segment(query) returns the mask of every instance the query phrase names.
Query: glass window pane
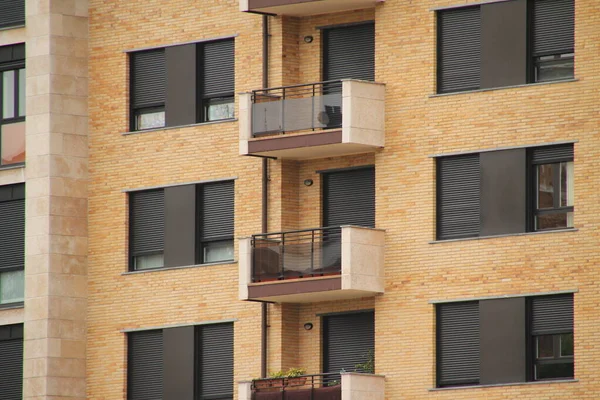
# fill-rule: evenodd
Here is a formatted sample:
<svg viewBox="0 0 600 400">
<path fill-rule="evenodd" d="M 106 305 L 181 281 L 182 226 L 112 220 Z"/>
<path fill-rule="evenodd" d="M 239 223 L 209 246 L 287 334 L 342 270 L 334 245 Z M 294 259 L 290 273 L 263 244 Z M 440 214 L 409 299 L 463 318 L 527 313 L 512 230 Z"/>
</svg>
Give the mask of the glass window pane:
<svg viewBox="0 0 600 400">
<path fill-rule="evenodd" d="M 6 124 L 0 126 L 0 151 L 1 165 L 5 165 L 25 162 L 25 122 L 17 122 L 19 123 Z"/>
<path fill-rule="evenodd" d="M 162 253 L 160 254 L 149 255 L 139 256 L 134 257 L 134 270 L 145 270 L 149 269 L 162 268 L 164 265 L 164 258 Z"/>
<path fill-rule="evenodd" d="M 560 201 L 561 207 L 572 206 L 574 205 L 573 199 L 574 195 L 573 180 L 574 175 L 573 172 L 573 162 L 564 162 L 560 164 L 560 169 L 561 175 L 560 182 L 561 188 L 560 193 L 561 197 Z"/>
<path fill-rule="evenodd" d="M 226 97 L 222 98 L 218 98 L 208 99 L 206 103 L 206 111 L 207 121 L 213 121 L 226 119 L 230 119 L 234 118 L 234 101 L 233 97 Z"/>
<path fill-rule="evenodd" d="M 3 72 L 3 76 L 2 89 L 3 93 L 2 102 L 3 105 L 2 110 L 2 119 L 15 118 L 15 70 L 12 71 L 7 71 Z"/>
<path fill-rule="evenodd" d="M 536 230 L 553 229 L 568 228 L 573 226 L 573 212 L 562 212 L 558 213 L 545 214 L 536 216 Z"/>
<path fill-rule="evenodd" d="M 549 209 L 554 208 L 554 197 L 553 174 L 553 170 L 554 164 L 538 165 L 538 209 Z"/>
<path fill-rule="evenodd" d="M 157 111 L 155 112 L 150 112 L 139 114 L 137 117 L 136 125 L 138 130 L 150 129 L 155 128 L 160 128 L 165 126 L 165 111 Z"/>
<path fill-rule="evenodd" d="M 234 248 L 232 240 L 225 240 L 227 241 L 209 242 L 204 244 L 203 249 L 203 262 L 205 263 L 225 261 L 233 260 L 234 256 Z"/>
<path fill-rule="evenodd" d="M 551 81 L 565 79 L 570 79 L 574 78 L 574 63 L 573 54 L 568 55 L 554 55 L 541 57 L 537 59 L 536 77 L 536 81 L 539 82 Z"/>
<path fill-rule="evenodd" d="M 561 343 L 560 350 L 560 356 L 562 357 L 573 356 L 574 354 L 573 332 L 568 334 L 561 334 L 560 337 L 560 345 Z"/>
<path fill-rule="evenodd" d="M 18 271 L 0 272 L 0 304 L 19 302 L 24 301 L 24 270 Z"/>
<path fill-rule="evenodd" d="M 538 380 L 550 379 L 569 378 L 574 378 L 574 362 L 566 362 L 564 363 L 540 364 L 535 365 L 535 379 Z"/>
<path fill-rule="evenodd" d="M 22 117 L 23 116 L 25 116 L 26 108 L 26 78 L 25 69 L 20 69 L 19 72 L 19 110 L 18 115 Z"/>
<path fill-rule="evenodd" d="M 553 335 L 544 335 L 536 337 L 537 349 L 537 359 L 550 358 L 554 358 L 553 343 Z"/>
</svg>

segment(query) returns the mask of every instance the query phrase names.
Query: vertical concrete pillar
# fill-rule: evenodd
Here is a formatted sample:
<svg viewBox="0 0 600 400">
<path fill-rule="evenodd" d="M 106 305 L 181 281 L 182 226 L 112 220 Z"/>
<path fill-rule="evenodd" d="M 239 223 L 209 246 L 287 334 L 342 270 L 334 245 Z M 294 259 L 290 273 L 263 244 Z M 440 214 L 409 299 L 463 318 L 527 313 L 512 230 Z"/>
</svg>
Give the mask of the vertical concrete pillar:
<svg viewBox="0 0 600 400">
<path fill-rule="evenodd" d="M 87 133 L 87 87 L 88 17 L 87 0 L 26 0 L 27 29 L 26 56 L 27 85 L 26 142 L 26 245 L 25 300 L 24 387 L 24 399 L 85 399 L 85 352 L 87 293 L 87 190 L 88 168 Z"/>
</svg>

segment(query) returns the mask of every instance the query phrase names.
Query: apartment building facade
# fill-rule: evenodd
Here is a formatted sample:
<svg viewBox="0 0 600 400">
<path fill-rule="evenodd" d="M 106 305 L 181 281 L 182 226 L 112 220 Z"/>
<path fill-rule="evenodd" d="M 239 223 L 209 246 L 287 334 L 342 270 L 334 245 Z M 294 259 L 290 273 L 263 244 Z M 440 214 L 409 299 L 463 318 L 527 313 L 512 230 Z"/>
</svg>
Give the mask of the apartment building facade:
<svg viewBox="0 0 600 400">
<path fill-rule="evenodd" d="M 0 263 L 0 378 L 0 399 L 310 399 L 596 399 L 600 390 L 596 375 L 598 282 L 598 194 L 596 189 L 600 92 L 598 72 L 600 4 L 593 0 L 320 0 L 121 1 L 115 0 L 30 0 L 0 3 L 1 118 L 0 217 L 5 226 Z M 305 376 L 271 381 L 256 378 L 292 368 L 303 368 Z"/>
</svg>

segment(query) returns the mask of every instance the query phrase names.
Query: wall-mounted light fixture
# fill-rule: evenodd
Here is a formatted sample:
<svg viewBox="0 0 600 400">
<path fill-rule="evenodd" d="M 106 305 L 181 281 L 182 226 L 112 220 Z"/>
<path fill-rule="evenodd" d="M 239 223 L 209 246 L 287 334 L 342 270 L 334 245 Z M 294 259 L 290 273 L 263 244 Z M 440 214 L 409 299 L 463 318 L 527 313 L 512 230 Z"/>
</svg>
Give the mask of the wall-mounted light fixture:
<svg viewBox="0 0 600 400">
<path fill-rule="evenodd" d="M 310 322 L 308 322 L 304 324 L 304 329 L 308 331 L 311 330 L 312 330 L 313 326 L 314 325 Z"/>
<path fill-rule="evenodd" d="M 312 43 L 314 39 L 313 36 L 309 35 L 308 36 L 304 36 L 304 42 L 307 43 Z"/>
<path fill-rule="evenodd" d="M 304 183 L 305 186 L 312 186 L 313 184 L 313 180 L 311 179 L 305 179 L 303 183 Z"/>
</svg>

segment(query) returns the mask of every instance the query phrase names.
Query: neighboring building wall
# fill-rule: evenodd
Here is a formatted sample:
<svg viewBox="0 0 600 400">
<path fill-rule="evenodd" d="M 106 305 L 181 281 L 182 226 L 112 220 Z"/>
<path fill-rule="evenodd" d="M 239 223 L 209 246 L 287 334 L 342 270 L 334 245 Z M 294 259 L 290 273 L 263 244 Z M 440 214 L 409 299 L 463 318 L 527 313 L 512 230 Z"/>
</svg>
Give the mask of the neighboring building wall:
<svg viewBox="0 0 600 400">
<path fill-rule="evenodd" d="M 600 388 L 597 376 L 596 268 L 600 261 L 597 250 L 598 203 L 597 171 L 599 116 L 598 25 L 595 21 L 600 9 L 595 0 L 576 0 L 576 81 L 436 97 L 435 13 L 430 8 L 461 4 L 455 0 L 388 0 L 374 9 L 302 18 L 271 18 L 270 86 L 321 81 L 320 26 L 376 20 L 376 81 L 386 83 L 386 146 L 377 153 L 303 161 L 269 160 L 269 232 L 321 227 L 321 176 L 315 171 L 363 165 L 376 165 L 376 227 L 386 230 L 386 293 L 373 298 L 297 305 L 269 305 L 269 331 L 268 372 L 299 366 L 314 374 L 322 369 L 321 318 L 322 313 L 375 309 L 376 372 L 386 376 L 386 399 L 515 399 L 563 398 L 594 399 Z M 128 224 L 127 189 L 236 177 L 235 238 L 246 237 L 261 232 L 261 160 L 238 157 L 238 124 L 234 121 L 128 134 L 128 50 L 169 45 L 236 34 L 236 93 L 262 88 L 261 16 L 237 12 L 237 0 L 214 3 L 182 1 L 167 5 L 159 0 L 129 2 L 90 0 L 90 91 L 95 94 L 90 100 L 90 217 L 88 345 L 87 349 L 88 399 L 126 399 L 126 339 L 122 330 L 235 319 L 235 380 L 246 380 L 260 375 L 260 305 L 237 301 L 237 263 L 127 274 Z M 429 301 L 575 290 L 575 382 L 430 391 L 436 385 L 435 308 Z M 575 231 L 435 243 L 435 160 L 429 155 L 546 143 L 575 140 Z M 303 330 L 304 322 L 313 322 L 313 330 Z M 309 45 L 302 40 L 308 34 L 315 38 Z M 305 187 L 303 180 L 312 178 L 314 185 Z"/>
<path fill-rule="evenodd" d="M 56 0 L 26 0 L 27 23 L 26 68 L 27 73 L 26 188 L 26 248 L 24 390 L 24 399 L 53 399 L 67 397 L 75 399 L 85 399 L 86 364 L 87 260 L 87 181 L 88 177 L 87 116 L 88 37 L 87 0 L 67 3 Z"/>
</svg>

